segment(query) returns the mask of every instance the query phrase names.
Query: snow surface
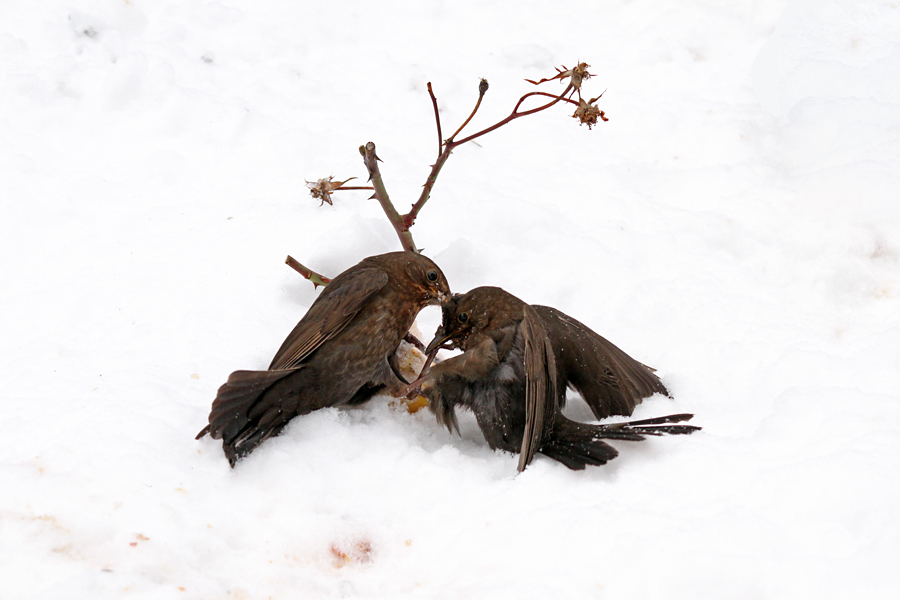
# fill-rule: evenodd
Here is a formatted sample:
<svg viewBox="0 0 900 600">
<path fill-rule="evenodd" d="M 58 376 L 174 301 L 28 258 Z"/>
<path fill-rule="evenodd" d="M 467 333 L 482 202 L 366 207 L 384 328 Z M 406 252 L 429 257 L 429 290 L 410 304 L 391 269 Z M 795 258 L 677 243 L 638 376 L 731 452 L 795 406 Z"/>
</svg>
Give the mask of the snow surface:
<svg viewBox="0 0 900 600">
<path fill-rule="evenodd" d="M 897 598 L 900 591 L 900 7 L 896 2 L 648 0 L 603 2 L 381 2 L 5 0 L 0 5 L 0 222 L 3 378 L 0 454 L 0 598 L 153 598 Z M 517 477 L 515 456 L 489 451 L 472 419 L 463 419 L 463 438 L 448 435 L 426 410 L 409 416 L 381 397 L 356 410 L 324 410 L 301 418 L 231 471 L 217 441 L 195 439 L 218 387 L 233 369 L 262 368 L 315 297 L 314 288 L 282 263 L 286 254 L 332 276 L 370 254 L 400 249 L 377 204 L 354 191 L 321 208 L 306 192 L 304 180 L 365 175 L 356 146 L 374 140 L 388 189 L 401 211 L 416 198 L 438 147 L 426 82 L 433 82 L 447 134 L 471 111 L 480 76 L 492 84 L 471 131 L 504 117 L 532 79 L 581 60 L 593 65 L 588 94 L 608 89 L 600 104 L 611 120 L 588 131 L 563 108 L 522 119 L 454 152 L 412 234 L 442 267 L 455 291 L 496 284 L 533 303 L 552 304 L 593 327 L 660 373 L 676 399 L 653 397 L 637 408 L 637 418 L 690 410 L 704 430 L 697 435 L 616 444 L 622 455 L 604 467 L 575 472 L 542 457 Z M 429 335 L 439 316 L 430 309 L 419 321 Z M 583 403 L 569 413 L 590 419 Z"/>
</svg>

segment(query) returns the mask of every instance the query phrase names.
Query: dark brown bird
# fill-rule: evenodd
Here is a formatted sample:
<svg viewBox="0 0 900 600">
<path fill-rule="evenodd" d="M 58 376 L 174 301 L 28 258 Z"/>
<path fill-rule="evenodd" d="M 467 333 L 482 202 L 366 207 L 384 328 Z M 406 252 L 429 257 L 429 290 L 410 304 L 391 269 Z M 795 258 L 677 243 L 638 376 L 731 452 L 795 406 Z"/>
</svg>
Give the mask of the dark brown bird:
<svg viewBox="0 0 900 600">
<path fill-rule="evenodd" d="M 454 408 L 461 406 L 472 410 L 490 447 L 520 454 L 519 472 L 530 463 L 538 451 L 574 469 L 603 464 L 617 455 L 617 451 L 600 439 L 642 440 L 647 435 L 691 433 L 699 427 L 670 424 L 688 420 L 694 415 L 682 414 L 626 423 L 590 425 L 572 421 L 561 414 L 568 386 L 579 392 L 599 420 L 612 415 L 631 415 L 636 405 L 653 393 L 669 394 L 652 369 L 638 362 L 587 327 L 554 308 L 529 305 L 497 287 L 480 287 L 456 296 L 443 305 L 443 323 L 425 352 L 429 353 L 446 344 L 464 352 L 434 365 L 410 389 L 423 392 L 440 423 L 459 432 Z"/>
<path fill-rule="evenodd" d="M 379 392 L 400 393 L 409 384 L 399 375 L 394 354 L 422 307 L 449 299 L 450 291 L 444 275 L 435 263 L 422 255 L 410 252 L 395 252 L 367 258 L 337 276 L 325 287 L 304 316 L 285 340 L 266 371 L 235 371 L 218 391 L 209 416 L 209 424 L 197 435 L 197 439 L 208 433 L 215 439 L 222 439 L 224 452 L 232 466 L 266 439 L 279 433 L 291 418 L 325 407 L 360 404 Z"/>
</svg>

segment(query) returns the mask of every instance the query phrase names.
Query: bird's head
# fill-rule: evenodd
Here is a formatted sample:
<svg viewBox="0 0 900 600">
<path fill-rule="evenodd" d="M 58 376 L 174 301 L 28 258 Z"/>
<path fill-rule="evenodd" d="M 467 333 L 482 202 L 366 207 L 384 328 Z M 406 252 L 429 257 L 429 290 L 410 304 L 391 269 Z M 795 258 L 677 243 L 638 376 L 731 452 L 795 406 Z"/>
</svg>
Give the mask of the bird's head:
<svg viewBox="0 0 900 600">
<path fill-rule="evenodd" d="M 442 324 L 438 329 L 434 338 L 425 349 L 427 355 L 437 348 L 443 347 L 467 349 L 467 342 L 473 334 L 498 330 L 522 319 L 523 315 L 524 302 L 498 287 L 478 287 L 465 294 L 457 294 L 442 304 L 443 314 Z"/>
<path fill-rule="evenodd" d="M 396 252 L 383 255 L 380 257 L 394 269 L 399 270 L 402 274 L 395 272 L 399 276 L 395 281 L 413 295 L 420 307 L 441 304 L 451 298 L 451 292 L 446 278 L 439 267 L 430 259 L 421 254 L 409 252 Z"/>
</svg>

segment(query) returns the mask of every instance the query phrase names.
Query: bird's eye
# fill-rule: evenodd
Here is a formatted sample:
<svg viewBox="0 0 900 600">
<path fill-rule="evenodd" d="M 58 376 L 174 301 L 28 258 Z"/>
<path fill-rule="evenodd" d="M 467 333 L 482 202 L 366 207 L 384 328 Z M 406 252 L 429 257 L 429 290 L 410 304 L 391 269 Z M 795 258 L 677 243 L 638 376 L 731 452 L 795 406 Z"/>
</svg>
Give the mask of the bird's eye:
<svg viewBox="0 0 900 600">
<path fill-rule="evenodd" d="M 438 277 L 437 271 L 431 270 L 426 273 L 426 275 L 427 279 L 432 282 L 433 282 L 437 281 Z"/>
<path fill-rule="evenodd" d="M 458 319 L 460 323 L 464 323 L 467 322 L 468 318 L 468 314 L 466 313 L 461 313 L 458 315 Z"/>
</svg>

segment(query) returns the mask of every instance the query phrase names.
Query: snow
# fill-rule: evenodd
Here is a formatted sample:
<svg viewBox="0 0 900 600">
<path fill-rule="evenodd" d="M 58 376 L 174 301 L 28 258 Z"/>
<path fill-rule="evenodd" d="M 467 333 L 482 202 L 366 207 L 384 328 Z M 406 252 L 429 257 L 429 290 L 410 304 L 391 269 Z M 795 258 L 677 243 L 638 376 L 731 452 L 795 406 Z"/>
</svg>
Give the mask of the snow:
<svg viewBox="0 0 900 600">
<path fill-rule="evenodd" d="M 0 7 L 0 178 L 4 209 L 0 225 L 0 323 L 4 387 L 0 415 L 0 598 L 82 598 L 894 598 L 900 591 L 900 300 L 900 10 L 896 2 L 640 0 L 629 2 L 359 2 L 7 0 Z M 585 84 L 610 119 L 588 132 L 561 107 L 513 123 L 454 152 L 413 230 L 416 242 L 440 264 L 455 291 L 496 284 L 531 302 L 559 307 L 659 371 L 675 400 L 653 397 L 637 408 L 637 418 L 693 411 L 700 434 L 616 445 L 622 455 L 604 467 L 574 473 L 544 457 L 516 476 L 516 456 L 489 451 L 472 418 L 463 418 L 461 439 L 440 428 L 427 410 L 410 416 L 380 397 L 357 410 L 324 410 L 299 419 L 231 471 L 215 441 L 195 439 L 219 385 L 232 370 L 262 368 L 315 297 L 313 287 L 282 263 L 286 254 L 329 276 L 370 255 L 400 248 L 377 203 L 354 191 L 321 208 L 306 192 L 305 179 L 365 177 L 357 146 L 375 141 L 388 191 L 401 211 L 416 198 L 438 148 L 426 82 L 432 81 L 447 134 L 472 110 L 480 76 L 492 85 L 470 131 L 503 119 L 533 79 L 580 59 L 597 75 Z M 419 319 L 427 337 L 439 319 L 433 308 Z M 589 420 L 587 408 L 575 402 L 568 413 Z"/>
</svg>

